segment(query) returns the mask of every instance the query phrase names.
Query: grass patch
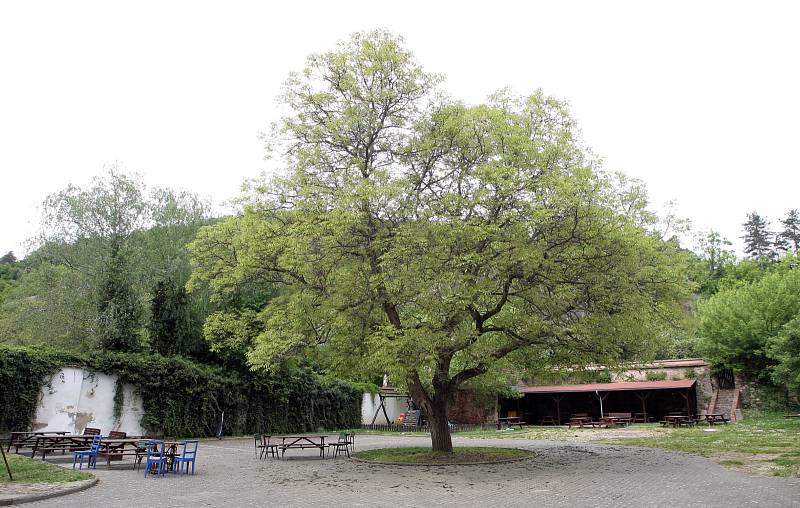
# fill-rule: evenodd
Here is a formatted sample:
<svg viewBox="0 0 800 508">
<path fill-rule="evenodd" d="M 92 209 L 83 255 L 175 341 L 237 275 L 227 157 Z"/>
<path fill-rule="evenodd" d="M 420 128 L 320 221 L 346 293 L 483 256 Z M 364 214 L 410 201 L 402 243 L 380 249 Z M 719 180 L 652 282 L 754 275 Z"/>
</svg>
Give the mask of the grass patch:
<svg viewBox="0 0 800 508">
<path fill-rule="evenodd" d="M 355 457 L 368 461 L 426 465 L 439 465 L 468 464 L 490 462 L 500 462 L 517 459 L 528 458 L 534 456 L 533 452 L 512 448 L 480 447 L 460 447 L 454 448 L 453 453 L 435 452 L 430 448 L 424 447 L 404 447 L 402 448 L 387 448 L 363 451 L 356 453 Z"/>
<path fill-rule="evenodd" d="M 77 470 L 68 469 L 40 460 L 34 460 L 19 455 L 9 454 L 7 457 L 15 483 L 49 483 L 68 482 L 94 478 L 92 474 Z M 0 458 L 0 486 L 7 485 L 11 483 Z"/>
<path fill-rule="evenodd" d="M 720 465 L 733 466 L 741 466 L 745 465 L 745 462 L 740 460 L 730 459 L 724 459 L 719 461 Z"/>
<path fill-rule="evenodd" d="M 701 455 L 706 457 L 717 458 L 725 465 L 727 455 L 735 455 L 744 466 L 767 463 L 770 467 L 763 471 L 776 476 L 800 476 L 800 420 L 784 418 L 779 414 L 747 413 L 741 423 L 711 427 L 699 426 L 692 428 L 664 429 L 652 437 L 622 438 L 603 440 L 608 443 L 662 448 Z M 751 456 L 752 460 L 748 461 L 747 456 Z"/>
</svg>

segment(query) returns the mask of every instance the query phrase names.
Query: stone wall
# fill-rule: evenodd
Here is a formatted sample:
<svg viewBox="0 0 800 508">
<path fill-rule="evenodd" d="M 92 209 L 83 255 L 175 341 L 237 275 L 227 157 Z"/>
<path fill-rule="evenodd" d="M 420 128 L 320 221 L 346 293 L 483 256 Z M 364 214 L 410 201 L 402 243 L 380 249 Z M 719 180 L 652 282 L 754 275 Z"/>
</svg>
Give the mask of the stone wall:
<svg viewBox="0 0 800 508">
<path fill-rule="evenodd" d="M 701 359 L 680 359 L 676 360 L 666 360 L 633 365 L 623 370 L 611 371 L 611 382 L 634 381 L 644 381 L 660 379 L 671 380 L 696 379 L 697 407 L 698 412 L 706 411 L 714 393 L 714 387 L 712 383 L 711 366 L 705 361 Z"/>
<path fill-rule="evenodd" d="M 449 408 L 448 418 L 451 423 L 466 424 L 482 424 L 487 422 L 496 420 L 496 404 L 494 400 L 490 401 L 484 400 L 473 392 L 468 390 L 458 390 Z"/>
<path fill-rule="evenodd" d="M 141 399 L 128 384 L 123 386 L 123 402 L 120 418 L 114 418 L 114 396 L 117 377 L 111 375 L 92 373 L 80 368 L 65 367 L 55 374 L 42 389 L 39 402 L 33 424 L 33 430 L 42 431 L 65 431 L 81 435 L 86 427 L 99 428 L 104 436 L 113 430 L 126 432 L 132 436 L 144 435 L 144 431 L 139 423 L 143 414 Z"/>
</svg>

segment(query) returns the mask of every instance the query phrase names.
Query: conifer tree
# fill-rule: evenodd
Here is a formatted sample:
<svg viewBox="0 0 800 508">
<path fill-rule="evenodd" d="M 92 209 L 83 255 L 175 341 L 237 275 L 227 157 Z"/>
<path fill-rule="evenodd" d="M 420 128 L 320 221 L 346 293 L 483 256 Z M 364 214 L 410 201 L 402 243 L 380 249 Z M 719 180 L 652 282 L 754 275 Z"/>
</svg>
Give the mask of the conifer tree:
<svg viewBox="0 0 800 508">
<path fill-rule="evenodd" d="M 748 213 L 747 220 L 743 225 L 745 232 L 743 239 L 745 243 L 744 251 L 746 255 L 755 260 L 773 260 L 775 257 L 773 234 L 768 230 L 769 225 L 767 220 L 759 215 L 757 212 Z"/>
<path fill-rule="evenodd" d="M 784 229 L 778 235 L 776 243 L 781 250 L 798 254 L 800 251 L 800 214 L 797 209 L 792 209 L 787 213 L 785 218 L 780 221 Z"/>
</svg>

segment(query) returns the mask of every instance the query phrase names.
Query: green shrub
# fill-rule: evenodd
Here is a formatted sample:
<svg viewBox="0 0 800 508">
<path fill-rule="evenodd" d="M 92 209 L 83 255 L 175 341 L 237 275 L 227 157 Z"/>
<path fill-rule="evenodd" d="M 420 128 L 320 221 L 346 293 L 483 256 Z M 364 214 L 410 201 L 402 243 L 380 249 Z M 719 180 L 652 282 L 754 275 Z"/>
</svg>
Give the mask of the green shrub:
<svg viewBox="0 0 800 508">
<path fill-rule="evenodd" d="M 662 371 L 648 371 L 646 374 L 646 379 L 649 381 L 661 381 L 666 380 L 667 375 L 666 372 Z"/>
<path fill-rule="evenodd" d="M 142 397 L 144 414 L 140 423 L 150 434 L 172 436 L 210 436 L 215 434 L 221 413 L 225 413 L 223 432 L 227 435 L 259 432 L 286 433 L 357 427 L 360 423 L 361 390 L 347 383 L 325 379 L 308 369 L 289 367 L 273 374 L 262 372 L 238 372 L 232 369 L 206 365 L 177 356 L 167 357 L 155 354 L 127 353 L 99 353 L 83 357 L 45 349 L 0 346 L 0 401 L 4 410 L 0 414 L 0 431 L 24 430 L 31 426 L 41 389 L 52 375 L 65 365 L 79 366 L 91 371 L 118 375 L 118 383 L 131 384 Z M 123 400 L 118 387 L 114 395 L 115 414 L 119 414 Z"/>
</svg>

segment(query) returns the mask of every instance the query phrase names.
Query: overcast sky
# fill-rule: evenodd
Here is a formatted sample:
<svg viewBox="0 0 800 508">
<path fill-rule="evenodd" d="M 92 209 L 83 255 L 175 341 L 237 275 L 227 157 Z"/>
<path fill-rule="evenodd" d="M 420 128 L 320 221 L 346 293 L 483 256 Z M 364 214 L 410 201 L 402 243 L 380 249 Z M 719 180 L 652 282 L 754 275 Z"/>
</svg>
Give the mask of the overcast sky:
<svg viewBox="0 0 800 508">
<path fill-rule="evenodd" d="M 655 207 L 676 198 L 679 212 L 699 228 L 716 228 L 738 245 L 746 212 L 756 210 L 776 222 L 789 208 L 800 208 L 797 150 L 800 112 L 800 2 L 505 2 L 501 1 L 465 2 L 256 2 L 42 2 L 17 0 L 0 2 L 0 251 L 24 252 L 23 242 L 36 231 L 41 201 L 70 183 L 85 185 L 107 165 L 120 160 L 128 170 L 143 174 L 147 184 L 191 189 L 219 204 L 237 195 L 241 181 L 267 168 L 258 134 L 277 118 L 276 97 L 288 72 L 301 68 L 308 53 L 328 51 L 354 31 L 384 28 L 402 35 L 425 69 L 446 75 L 445 87 L 452 97 L 475 103 L 502 86 L 525 94 L 538 88 L 569 102 L 588 145 L 605 160 L 605 167 L 645 180 Z"/>
</svg>

